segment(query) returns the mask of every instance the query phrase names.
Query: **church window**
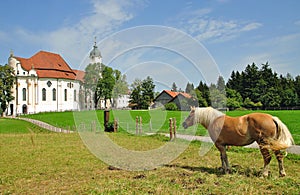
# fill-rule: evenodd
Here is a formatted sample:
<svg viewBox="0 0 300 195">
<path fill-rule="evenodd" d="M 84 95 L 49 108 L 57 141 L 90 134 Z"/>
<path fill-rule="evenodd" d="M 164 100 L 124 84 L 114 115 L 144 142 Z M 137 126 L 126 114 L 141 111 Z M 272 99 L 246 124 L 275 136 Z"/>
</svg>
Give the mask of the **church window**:
<svg viewBox="0 0 300 195">
<path fill-rule="evenodd" d="M 26 88 L 23 88 L 22 91 L 22 100 L 25 101 L 26 101 Z"/>
<path fill-rule="evenodd" d="M 51 81 L 48 81 L 47 84 L 48 87 L 51 87 L 52 84 Z"/>
<path fill-rule="evenodd" d="M 67 101 L 67 89 L 65 89 L 64 92 L 64 100 Z"/>
<path fill-rule="evenodd" d="M 44 87 L 42 90 L 42 101 L 46 101 L 46 89 Z"/>
<path fill-rule="evenodd" d="M 77 96 L 76 91 L 75 89 L 74 92 L 74 100 L 76 103 L 77 99 L 76 101 L 76 94 Z"/>
<path fill-rule="evenodd" d="M 52 91 L 53 101 L 56 101 L 56 89 L 54 87 Z"/>
</svg>

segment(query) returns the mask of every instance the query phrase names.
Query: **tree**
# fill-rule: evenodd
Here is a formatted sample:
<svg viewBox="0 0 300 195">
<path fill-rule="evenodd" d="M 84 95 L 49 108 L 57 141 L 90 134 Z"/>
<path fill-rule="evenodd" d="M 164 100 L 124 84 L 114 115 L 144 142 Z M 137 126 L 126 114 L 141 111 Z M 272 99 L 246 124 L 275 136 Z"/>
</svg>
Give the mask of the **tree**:
<svg viewBox="0 0 300 195">
<path fill-rule="evenodd" d="M 85 92 L 85 97 L 91 97 L 94 101 L 95 105 L 94 106 L 96 110 L 98 103 L 99 99 L 100 101 L 100 97 L 98 94 L 99 91 L 95 90 L 99 87 L 98 80 L 100 79 L 101 75 L 101 71 L 103 67 L 103 65 L 99 63 L 95 63 L 93 64 L 89 64 L 85 69 L 85 74 L 84 78 L 85 84 L 84 82 Z M 86 101 L 87 103 L 87 100 Z"/>
<path fill-rule="evenodd" d="M 154 98 L 154 90 L 155 86 L 152 78 L 148 76 L 147 78 L 142 81 L 138 79 L 135 80 L 131 86 L 132 93 L 131 93 L 130 98 L 131 100 L 130 101 L 131 107 L 138 109 L 147 109 L 150 105 Z"/>
<path fill-rule="evenodd" d="M 226 87 L 226 96 L 227 98 L 226 105 L 229 109 L 233 109 L 240 108 L 242 106 L 243 102 L 242 95 L 241 97 L 240 93 L 233 89 L 231 89 Z"/>
<path fill-rule="evenodd" d="M 113 102 L 116 102 L 116 99 L 121 96 L 124 95 L 128 94 L 128 84 L 126 80 L 126 75 L 121 75 L 120 71 L 116 70 L 115 71 L 114 75 L 115 73 L 116 80 L 115 85 L 112 92 L 112 96 L 114 100 Z"/>
<path fill-rule="evenodd" d="M 0 110 L 1 116 L 3 116 L 6 109 L 7 109 L 8 103 L 14 99 L 13 95 L 12 97 L 12 92 L 11 90 L 13 86 L 14 80 L 14 72 L 13 68 L 8 65 L 2 66 L 0 64 L 0 104 L 1 112 Z"/>
<path fill-rule="evenodd" d="M 245 70 L 244 73 L 243 83 L 244 93 L 244 98 L 248 97 L 249 98 L 253 101 L 258 101 L 258 99 L 260 96 L 260 91 L 257 86 L 258 86 L 258 82 L 260 79 L 260 74 L 258 70 L 258 67 L 254 64 L 256 63 L 252 63 L 252 65 L 248 65 Z"/>
<path fill-rule="evenodd" d="M 185 90 L 185 93 L 191 93 L 194 89 L 194 85 L 193 84 L 188 82 Z"/>
<path fill-rule="evenodd" d="M 220 93 L 225 94 L 225 82 L 223 77 L 221 76 L 219 76 L 217 82 L 217 86 L 216 86 Z"/>
<path fill-rule="evenodd" d="M 197 88 L 201 93 L 202 99 L 203 97 L 206 103 L 208 107 L 209 106 L 211 105 L 211 96 L 209 88 L 204 82 L 200 81 L 200 82 Z M 199 107 L 201 104 L 202 100 L 199 101 Z M 199 97 L 198 98 L 199 100 Z"/>
<path fill-rule="evenodd" d="M 141 108 L 142 107 L 143 109 L 147 109 L 153 101 L 154 99 L 154 90 L 155 86 L 153 80 L 149 75 L 147 78 L 143 80 L 142 85 L 142 93 L 143 99 Z"/>
<path fill-rule="evenodd" d="M 215 84 L 211 84 L 210 88 L 209 88 L 211 99 L 211 105 L 216 108 L 222 108 L 226 107 L 226 95 L 220 91 L 218 89 L 216 85 Z"/>
<path fill-rule="evenodd" d="M 176 92 L 177 92 L 177 86 L 175 82 L 173 82 L 171 91 Z"/>
<path fill-rule="evenodd" d="M 299 97 L 300 99 L 300 75 L 299 75 L 295 77 L 294 85 L 296 93 L 297 93 L 298 101 L 297 100 L 297 105 L 299 105 L 300 101 Z"/>
<path fill-rule="evenodd" d="M 135 79 L 133 83 L 131 85 L 131 91 L 132 91 L 130 95 L 130 106 L 134 109 L 140 109 L 141 107 L 140 108 L 140 103 L 143 97 L 142 96 L 142 89 L 141 84 L 142 86 L 142 81 L 139 79 Z"/>
<path fill-rule="evenodd" d="M 207 107 L 208 105 L 207 101 L 206 100 L 203 96 L 201 91 L 197 88 L 196 87 L 195 91 L 198 102 L 198 106 L 201 107 Z"/>
<path fill-rule="evenodd" d="M 104 102 L 105 107 L 107 104 L 107 100 L 110 100 L 111 103 L 113 89 L 115 85 L 116 81 L 116 80 L 113 69 L 111 67 L 105 66 L 104 67 L 102 72 L 102 76 L 101 76 L 98 81 L 96 90 L 97 98 L 103 98 L 105 103 Z"/>
</svg>

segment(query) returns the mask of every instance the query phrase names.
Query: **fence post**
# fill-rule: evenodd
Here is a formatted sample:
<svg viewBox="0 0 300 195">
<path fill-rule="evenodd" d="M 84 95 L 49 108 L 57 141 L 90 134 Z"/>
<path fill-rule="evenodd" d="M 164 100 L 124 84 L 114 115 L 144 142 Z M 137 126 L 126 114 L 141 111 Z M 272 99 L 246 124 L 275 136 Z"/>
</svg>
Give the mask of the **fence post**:
<svg viewBox="0 0 300 195">
<path fill-rule="evenodd" d="M 140 122 L 139 130 L 139 134 L 142 134 L 142 118 L 141 115 L 139 119 L 140 119 L 139 123 Z"/>
<path fill-rule="evenodd" d="M 117 119 L 114 119 L 114 132 L 117 132 L 118 130 L 118 123 Z"/>
<path fill-rule="evenodd" d="M 136 135 L 138 135 L 138 116 L 136 116 Z"/>
<path fill-rule="evenodd" d="M 149 129 L 152 133 L 152 121 L 150 117 L 149 125 Z"/>
<path fill-rule="evenodd" d="M 173 130 L 172 126 L 172 122 L 173 124 L 172 119 L 173 118 L 169 118 L 169 129 L 170 137 L 170 141 L 173 139 L 173 135 L 172 130 L 173 132 L 172 128 Z"/>
<path fill-rule="evenodd" d="M 109 120 L 109 110 L 104 110 L 104 131 L 107 131 Z"/>
<path fill-rule="evenodd" d="M 173 130 L 174 138 L 176 138 L 176 118 L 173 118 Z"/>
</svg>

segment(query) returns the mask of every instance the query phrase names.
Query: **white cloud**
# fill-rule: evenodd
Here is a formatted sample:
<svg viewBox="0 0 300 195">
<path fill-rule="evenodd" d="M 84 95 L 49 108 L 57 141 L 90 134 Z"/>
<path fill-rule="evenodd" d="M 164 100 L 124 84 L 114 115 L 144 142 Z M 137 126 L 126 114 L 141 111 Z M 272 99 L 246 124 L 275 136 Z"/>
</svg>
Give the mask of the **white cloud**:
<svg viewBox="0 0 300 195">
<path fill-rule="evenodd" d="M 91 12 L 85 15 L 73 26 L 67 25 L 53 31 L 47 32 L 42 31 L 36 32 L 21 28 L 16 29 L 14 32 L 10 32 L 17 40 L 20 43 L 38 47 L 43 50 L 47 50 L 61 54 L 69 64 L 74 68 L 78 68 L 78 67 L 83 59 L 89 52 L 92 48 L 94 37 L 96 35 L 98 41 L 110 34 L 121 26 L 121 25 L 130 20 L 134 17 L 134 9 L 140 6 L 143 6 L 144 2 L 142 1 L 118 0 L 112 0 L 108 1 L 104 0 L 91 0 L 92 9 Z M 0 32 L 0 40 L 8 38 L 8 32 Z"/>
<path fill-rule="evenodd" d="M 262 26 L 262 25 L 263 24 L 259 23 L 253 22 L 255 23 L 250 23 L 246 25 L 243 27 L 242 27 L 241 31 L 249 31 L 254 30 Z"/>
<path fill-rule="evenodd" d="M 179 17 L 174 20 L 179 20 L 179 24 L 177 27 L 181 29 L 195 37 L 201 41 L 213 40 L 211 41 L 226 41 L 234 38 L 238 36 L 243 32 L 254 30 L 261 27 L 263 24 L 256 22 L 251 22 L 236 20 L 225 20 L 223 19 L 210 17 L 209 14 L 214 10 L 208 9 L 202 9 L 198 10 L 193 11 L 189 10 L 185 10 L 185 12 L 178 15 Z"/>
<path fill-rule="evenodd" d="M 300 26 L 300 20 L 298 20 L 294 22 L 295 25 Z"/>
</svg>

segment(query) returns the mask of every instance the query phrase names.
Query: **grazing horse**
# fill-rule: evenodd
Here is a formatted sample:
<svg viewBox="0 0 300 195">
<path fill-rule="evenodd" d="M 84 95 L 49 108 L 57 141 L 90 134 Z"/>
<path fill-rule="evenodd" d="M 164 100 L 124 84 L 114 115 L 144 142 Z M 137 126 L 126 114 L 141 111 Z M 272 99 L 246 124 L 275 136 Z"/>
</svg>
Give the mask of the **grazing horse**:
<svg viewBox="0 0 300 195">
<path fill-rule="evenodd" d="M 253 113 L 238 117 L 230 117 L 221 112 L 210 107 L 198 108 L 192 107 L 189 115 L 182 124 L 185 129 L 198 123 L 204 126 L 208 131 L 210 136 L 220 153 L 223 171 L 226 173 L 230 171 L 230 168 L 226 152 L 226 146 L 243 146 L 248 145 L 256 141 L 258 144 L 264 160 L 263 176 L 268 176 L 269 172 L 269 164 L 271 160 L 271 156 L 268 150 L 273 150 L 278 161 L 279 169 L 279 173 L 282 177 L 286 175 L 283 164 L 284 152 L 280 151 L 289 147 L 294 144 L 292 136 L 285 124 L 278 118 L 265 113 Z"/>
</svg>

